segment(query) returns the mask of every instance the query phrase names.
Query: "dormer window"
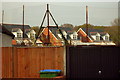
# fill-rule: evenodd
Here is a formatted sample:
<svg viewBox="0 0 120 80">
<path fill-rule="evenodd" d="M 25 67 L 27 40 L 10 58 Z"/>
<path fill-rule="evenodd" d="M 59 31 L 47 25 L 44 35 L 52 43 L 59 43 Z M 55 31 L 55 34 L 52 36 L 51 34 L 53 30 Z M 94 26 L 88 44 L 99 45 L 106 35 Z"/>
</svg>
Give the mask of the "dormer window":
<svg viewBox="0 0 120 80">
<path fill-rule="evenodd" d="M 22 38 L 22 33 L 17 33 L 17 37 L 19 38 Z"/>
<path fill-rule="evenodd" d="M 77 40 L 75 39 L 77 39 L 77 35 L 73 35 L 73 39 Z"/>
<path fill-rule="evenodd" d="M 109 37 L 107 36 L 105 36 L 105 41 L 109 41 Z"/>
<path fill-rule="evenodd" d="M 98 36 L 96 36 L 96 40 L 99 41 L 100 39 L 100 37 Z"/>
<path fill-rule="evenodd" d="M 21 29 L 19 29 L 15 32 L 17 32 L 17 36 L 18 38 L 22 38 L 23 37 L 23 33 Z"/>
<path fill-rule="evenodd" d="M 30 38 L 35 38 L 35 36 L 36 32 L 33 30 L 31 30 L 30 33 Z"/>
<path fill-rule="evenodd" d="M 78 36 L 77 32 L 73 32 L 73 39 L 76 40 L 77 40 Z"/>
<path fill-rule="evenodd" d="M 35 38 L 35 34 L 30 34 L 31 39 L 32 38 Z"/>
</svg>

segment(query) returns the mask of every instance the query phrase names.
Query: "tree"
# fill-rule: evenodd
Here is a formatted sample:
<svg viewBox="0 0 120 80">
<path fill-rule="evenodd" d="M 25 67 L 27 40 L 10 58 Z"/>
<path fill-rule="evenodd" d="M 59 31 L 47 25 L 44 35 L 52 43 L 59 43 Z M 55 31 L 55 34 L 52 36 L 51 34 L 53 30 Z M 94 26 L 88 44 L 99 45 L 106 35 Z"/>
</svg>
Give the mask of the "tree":
<svg viewBox="0 0 120 80">
<path fill-rule="evenodd" d="M 64 27 L 68 27 L 73 29 L 75 27 L 71 24 L 64 24 L 60 26 Z"/>
<path fill-rule="evenodd" d="M 111 22 L 112 26 L 118 26 L 119 24 L 119 19 L 115 18 L 117 19 L 113 19 L 115 20 Z"/>
<path fill-rule="evenodd" d="M 116 43 L 118 45 L 120 45 L 120 30 L 119 19 L 115 19 L 115 20 L 111 22 L 111 24 L 112 26 L 107 29 L 107 31 L 111 36 L 112 41 Z"/>
<path fill-rule="evenodd" d="M 86 26 L 86 24 L 82 24 L 84 25 L 75 26 L 74 29 L 76 31 L 80 28 L 85 28 Z M 91 28 L 94 26 L 90 24 L 89 25 L 88 23 L 88 27 Z"/>
<path fill-rule="evenodd" d="M 88 28 L 99 29 L 103 30 L 105 27 L 103 26 L 95 26 L 91 24 L 88 24 Z M 82 24 L 84 25 L 75 26 L 74 29 L 76 31 L 80 28 L 86 28 L 86 24 Z"/>
</svg>

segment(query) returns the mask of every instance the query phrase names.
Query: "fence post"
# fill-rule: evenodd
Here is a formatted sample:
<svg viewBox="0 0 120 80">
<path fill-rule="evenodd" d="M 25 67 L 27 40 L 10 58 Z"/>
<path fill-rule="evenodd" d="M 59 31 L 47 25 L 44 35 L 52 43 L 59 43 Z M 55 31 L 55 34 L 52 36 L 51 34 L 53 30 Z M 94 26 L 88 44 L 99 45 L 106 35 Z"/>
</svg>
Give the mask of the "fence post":
<svg viewBox="0 0 120 80">
<path fill-rule="evenodd" d="M 63 47 L 64 49 L 63 55 L 64 59 L 63 57 L 64 61 L 63 59 L 64 63 L 64 74 L 66 77 L 66 46 Z"/>
</svg>

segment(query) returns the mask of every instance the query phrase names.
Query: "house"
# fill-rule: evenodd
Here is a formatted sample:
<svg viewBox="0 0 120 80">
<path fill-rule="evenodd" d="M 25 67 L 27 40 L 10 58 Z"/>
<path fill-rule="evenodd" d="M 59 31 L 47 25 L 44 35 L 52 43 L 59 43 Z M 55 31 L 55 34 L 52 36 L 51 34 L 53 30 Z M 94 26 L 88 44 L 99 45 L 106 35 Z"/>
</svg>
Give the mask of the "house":
<svg viewBox="0 0 120 80">
<path fill-rule="evenodd" d="M 57 27 L 53 26 L 50 26 L 49 29 L 49 33 L 50 43 L 54 46 L 61 46 L 65 45 L 65 42 L 63 38 L 62 37 L 62 36 L 59 31 Z M 77 42 L 81 42 L 79 37 L 78 36 L 77 32 L 73 31 L 73 29 L 68 27 L 59 27 L 59 28 L 62 32 L 63 35 L 67 41 L 71 44 L 75 44 Z M 44 44 L 47 43 L 48 43 L 48 28 L 46 27 L 44 27 L 41 32 L 39 36 L 39 37 Z"/>
<path fill-rule="evenodd" d="M 80 37 L 78 36 L 77 32 L 72 29 L 73 28 L 67 27 L 59 27 L 59 29 L 61 29 L 64 36 L 69 43 L 69 44 L 74 45 L 77 43 L 81 43 Z"/>
<path fill-rule="evenodd" d="M 72 28 L 68 27 L 59 27 L 59 28 L 62 32 L 63 35 L 68 42 L 69 44 L 74 45 L 115 45 L 110 39 L 110 35 L 102 30 L 94 29 L 89 29 L 88 32 L 88 36 L 86 33 L 86 29 L 84 28 L 79 28 L 78 31 L 74 31 Z M 49 40 L 48 37 L 48 28 L 46 27 L 42 28 L 42 30 L 39 36 L 39 37 L 44 44 L 50 42 L 51 45 L 56 46 L 63 46 L 65 43 L 64 38 L 63 40 L 62 36 L 59 31 L 58 28 L 57 28 L 54 26 L 50 26 L 49 29 Z"/>
<path fill-rule="evenodd" d="M 3 24 L 3 26 L 7 29 L 12 33 L 13 33 L 15 37 L 14 38 L 12 42 L 13 45 L 22 45 L 23 44 L 27 46 L 34 44 L 34 42 L 36 38 L 36 32 L 34 30 L 33 31 L 29 25 L 24 25 L 24 39 L 23 36 L 23 25 L 19 24 Z"/>
<path fill-rule="evenodd" d="M 81 42 L 93 42 L 93 41 L 86 33 L 82 28 L 79 28 L 77 32 L 77 33 L 80 38 Z"/>
<path fill-rule="evenodd" d="M 116 44 L 112 42 L 110 38 L 110 35 L 106 32 L 104 30 L 89 28 L 88 31 L 88 35 L 84 32 L 86 32 L 86 28 L 81 28 L 77 31 L 78 35 L 84 34 L 83 35 L 82 39 L 83 37 L 82 42 L 88 42 L 87 43 L 95 45 L 114 45 Z M 84 36 L 88 36 L 88 39 L 85 39 L 88 41 L 85 41 L 85 40 Z"/>
<path fill-rule="evenodd" d="M 57 30 L 58 32 L 57 28 L 53 28 L 54 30 L 49 29 L 49 36 L 50 40 L 48 40 L 48 28 L 46 27 L 44 27 L 41 32 L 39 36 L 40 40 L 44 43 L 42 44 L 45 45 L 49 43 L 54 46 L 62 46 L 63 44 L 62 40 L 63 42 L 63 40 L 59 38 L 58 39 L 58 35 L 56 35 Z M 52 27 L 51 26 L 51 28 L 52 28 Z"/>
<path fill-rule="evenodd" d="M 12 47 L 12 40 L 14 37 L 14 35 L 3 26 L 0 24 L 0 47 Z"/>
<path fill-rule="evenodd" d="M 98 42 L 105 41 L 111 41 L 109 39 L 110 35 L 108 33 L 103 30 L 90 28 L 88 30 L 88 35 L 91 39 L 93 42 Z M 86 32 L 86 28 L 82 28 L 83 31 Z M 106 39 L 107 39 L 108 40 L 106 40 Z"/>
</svg>

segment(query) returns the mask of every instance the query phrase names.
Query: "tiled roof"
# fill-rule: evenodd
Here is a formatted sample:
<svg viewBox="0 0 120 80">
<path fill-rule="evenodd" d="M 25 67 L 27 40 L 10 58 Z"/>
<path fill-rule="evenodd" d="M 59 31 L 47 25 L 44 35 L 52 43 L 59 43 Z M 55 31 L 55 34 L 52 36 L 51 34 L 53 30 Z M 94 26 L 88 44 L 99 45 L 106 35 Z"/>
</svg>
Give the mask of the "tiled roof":
<svg viewBox="0 0 120 80">
<path fill-rule="evenodd" d="M 96 32 L 101 33 L 99 32 L 104 32 L 104 30 L 97 29 L 89 28 L 88 29 L 88 34 L 89 36 L 91 32 Z M 82 28 L 82 29 L 86 34 L 86 28 Z"/>
<path fill-rule="evenodd" d="M 73 33 L 73 29 L 72 29 L 68 27 L 59 27 L 60 30 L 65 31 L 68 35 L 67 34 L 67 39 L 70 39 L 70 36 L 69 35 Z M 56 26 L 56 28 L 54 27 L 55 28 L 50 28 L 50 31 L 54 34 L 56 38 L 60 39 L 57 34 L 60 32 L 58 30 Z"/>
<path fill-rule="evenodd" d="M 3 24 L 3 26 L 11 32 L 13 28 L 19 28 L 23 30 L 23 25 L 17 24 Z M 24 25 L 24 29 L 27 30 L 25 29 L 30 29 L 32 28 L 28 25 Z"/>
<path fill-rule="evenodd" d="M 74 32 L 72 28 L 68 27 L 59 27 L 60 29 L 66 31 L 68 35 L 73 33 Z"/>
<path fill-rule="evenodd" d="M 4 27 L 10 32 L 15 32 L 19 29 L 23 30 L 23 25 L 19 24 L 3 24 L 3 28 Z M 25 32 L 26 33 L 30 31 L 31 29 L 32 28 L 28 25 L 24 25 L 24 28 Z M 24 38 L 28 38 L 29 37 L 25 34 L 24 37 Z"/>
<path fill-rule="evenodd" d="M 25 29 L 25 33 L 27 33 L 31 31 L 31 29 Z"/>
<path fill-rule="evenodd" d="M 12 37 L 14 37 L 14 35 L 3 26 L 0 24 L 0 33 L 3 33 L 8 35 Z"/>
<path fill-rule="evenodd" d="M 98 33 L 96 32 L 90 32 L 90 35 L 96 35 Z"/>
<path fill-rule="evenodd" d="M 14 32 L 19 31 L 17 30 L 21 28 L 14 28 L 13 27 L 12 32 Z"/>
<path fill-rule="evenodd" d="M 101 32 L 100 35 L 102 36 L 106 35 L 106 32 Z"/>
</svg>

